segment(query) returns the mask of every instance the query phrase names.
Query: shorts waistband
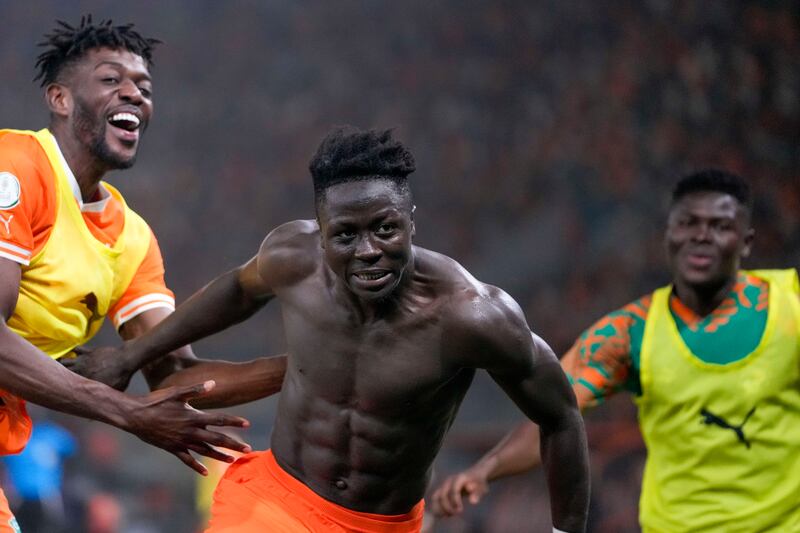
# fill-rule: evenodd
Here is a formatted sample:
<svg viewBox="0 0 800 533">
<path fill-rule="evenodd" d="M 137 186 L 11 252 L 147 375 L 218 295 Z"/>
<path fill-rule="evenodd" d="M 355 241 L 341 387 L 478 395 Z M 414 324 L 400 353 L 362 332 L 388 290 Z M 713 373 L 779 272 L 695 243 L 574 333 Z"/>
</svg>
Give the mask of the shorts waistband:
<svg viewBox="0 0 800 533">
<path fill-rule="evenodd" d="M 277 463 L 270 449 L 263 452 L 255 452 L 263 455 L 263 463 L 271 476 L 287 489 L 301 497 L 330 517 L 337 521 L 356 530 L 361 529 L 371 531 L 377 529 L 385 533 L 400 532 L 407 532 L 411 523 L 417 522 L 421 525 L 424 509 L 424 500 L 420 500 L 409 512 L 398 515 L 387 515 L 355 511 L 332 502 L 319 495 L 299 480 L 294 477 Z"/>
</svg>

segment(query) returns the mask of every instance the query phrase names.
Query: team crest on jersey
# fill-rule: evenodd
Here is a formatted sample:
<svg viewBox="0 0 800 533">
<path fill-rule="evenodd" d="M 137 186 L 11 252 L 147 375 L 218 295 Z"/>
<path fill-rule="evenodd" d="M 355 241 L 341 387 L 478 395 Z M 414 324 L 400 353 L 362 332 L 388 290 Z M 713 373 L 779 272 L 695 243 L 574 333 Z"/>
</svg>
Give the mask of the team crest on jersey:
<svg viewBox="0 0 800 533">
<path fill-rule="evenodd" d="M 8 172 L 0 172 L 0 210 L 6 210 L 11 209 L 18 205 L 20 201 L 20 192 L 21 190 L 18 178 L 14 175 Z"/>
</svg>

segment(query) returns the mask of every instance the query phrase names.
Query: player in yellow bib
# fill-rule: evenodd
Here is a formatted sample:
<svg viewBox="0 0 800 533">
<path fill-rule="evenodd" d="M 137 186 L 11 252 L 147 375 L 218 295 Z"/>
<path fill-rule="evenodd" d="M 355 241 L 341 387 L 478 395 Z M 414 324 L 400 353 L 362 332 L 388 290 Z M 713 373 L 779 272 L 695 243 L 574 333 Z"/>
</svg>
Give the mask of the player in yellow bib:
<svg viewBox="0 0 800 533">
<path fill-rule="evenodd" d="M 115 26 L 109 21 L 95 25 L 88 16 L 75 28 L 64 23 L 48 36 L 37 65 L 51 116 L 49 128 L 38 131 L 0 130 L 0 454 L 18 453 L 28 440 L 32 426 L 24 401 L 112 424 L 170 452 L 197 471 L 206 471 L 189 451 L 223 460 L 233 460 L 213 445 L 248 452 L 249 447 L 206 426 L 246 426 L 246 420 L 228 415 L 204 413 L 190 408 L 186 401 L 202 396 L 204 401 L 214 403 L 213 383 L 198 380 L 196 385 L 161 390 L 141 398 L 133 397 L 69 371 L 57 361 L 93 337 L 108 314 L 124 339 L 131 339 L 150 329 L 174 310 L 173 293 L 166 288 L 160 250 L 146 222 L 127 206 L 119 192 L 102 179 L 108 171 L 131 167 L 136 157 L 140 137 L 152 116 L 152 82 L 149 70 L 153 40 L 144 38 L 129 25 Z M 189 348 L 185 346 L 146 371 L 152 388 L 158 388 L 165 374 L 177 366 L 200 365 Z M 0 489 L 0 533 L 20 531 Z M 261 380 L 261 392 L 272 383 L 277 390 L 281 381 Z M 130 374 L 112 385 L 124 389 Z M 283 360 L 277 364 L 282 377 Z M 249 390 L 245 383 L 238 393 Z"/>
<path fill-rule="evenodd" d="M 648 454 L 640 503 L 640 522 L 645 533 L 709 532 L 800 532 L 800 300 L 797 271 L 740 271 L 740 259 L 749 255 L 754 233 L 750 225 L 750 192 L 746 181 L 726 172 L 711 170 L 688 175 L 674 189 L 665 238 L 673 282 L 602 318 L 583 333 L 562 360 L 582 409 L 596 405 L 618 391 L 627 390 L 634 394 Z M 491 480 L 530 469 L 540 463 L 537 426 L 524 422 L 468 470 L 446 479 L 433 495 L 433 508 L 444 516 L 462 512 L 462 497 L 477 504 Z"/>
</svg>

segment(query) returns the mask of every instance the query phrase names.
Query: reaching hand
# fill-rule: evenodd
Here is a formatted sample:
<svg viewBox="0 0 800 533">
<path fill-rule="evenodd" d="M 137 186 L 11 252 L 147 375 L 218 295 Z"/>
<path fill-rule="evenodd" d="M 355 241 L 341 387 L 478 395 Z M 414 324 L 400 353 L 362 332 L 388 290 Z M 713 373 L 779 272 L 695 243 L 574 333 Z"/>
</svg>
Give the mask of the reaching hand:
<svg viewBox="0 0 800 533">
<path fill-rule="evenodd" d="M 215 384 L 213 380 L 197 385 L 178 387 L 171 387 L 155 391 L 139 399 L 140 404 L 127 419 L 127 423 L 123 428 L 137 436 L 144 441 L 172 453 L 188 466 L 202 475 L 208 474 L 206 468 L 190 454 L 190 451 L 224 462 L 233 462 L 233 457 L 214 448 L 215 446 L 246 453 L 251 451 L 250 446 L 222 433 L 209 430 L 207 426 L 249 427 L 249 423 L 245 418 L 219 413 L 207 413 L 193 408 L 187 402 L 212 390 Z"/>
<path fill-rule="evenodd" d="M 488 474 L 480 463 L 479 463 L 464 471 L 448 477 L 436 490 L 431 499 L 434 514 L 438 516 L 453 516 L 463 513 L 463 496 L 467 497 L 470 504 L 476 505 L 488 491 Z"/>
<path fill-rule="evenodd" d="M 124 345 L 120 347 L 104 347 L 93 349 L 77 347 L 73 350 L 75 357 L 63 356 L 60 361 L 66 368 L 86 378 L 101 382 L 120 391 L 124 391 L 128 386 L 132 376 L 137 369 L 129 369 L 127 352 Z"/>
</svg>

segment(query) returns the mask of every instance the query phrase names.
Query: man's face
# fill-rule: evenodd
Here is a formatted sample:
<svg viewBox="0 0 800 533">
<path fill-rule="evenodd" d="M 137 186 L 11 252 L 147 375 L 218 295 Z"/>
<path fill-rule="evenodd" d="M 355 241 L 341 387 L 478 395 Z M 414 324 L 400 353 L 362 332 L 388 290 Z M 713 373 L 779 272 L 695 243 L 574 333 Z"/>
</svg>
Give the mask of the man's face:
<svg viewBox="0 0 800 533">
<path fill-rule="evenodd" d="M 152 96 L 152 83 L 145 59 L 127 50 L 113 50 L 106 48 L 97 48 L 90 51 L 65 73 L 64 85 L 70 89 L 73 99 L 73 107 L 68 118 L 73 135 L 97 160 L 110 168 L 128 168 L 135 162 L 140 136 L 148 124 L 153 111 Z"/>
<path fill-rule="evenodd" d="M 749 255 L 753 235 L 746 209 L 733 197 L 722 192 L 702 191 L 687 194 L 672 207 L 669 215 L 665 239 L 670 266 L 675 282 L 700 289 L 720 287 L 736 277 L 741 258 Z"/>
<path fill-rule="evenodd" d="M 380 300 L 390 295 L 398 285 L 412 257 L 412 238 L 414 231 L 411 202 L 408 192 L 403 192 L 389 180 L 370 180 L 346 182 L 329 187 L 318 208 L 318 216 L 326 262 L 332 271 L 343 281 L 345 286 L 360 299 L 371 301 Z"/>
</svg>

